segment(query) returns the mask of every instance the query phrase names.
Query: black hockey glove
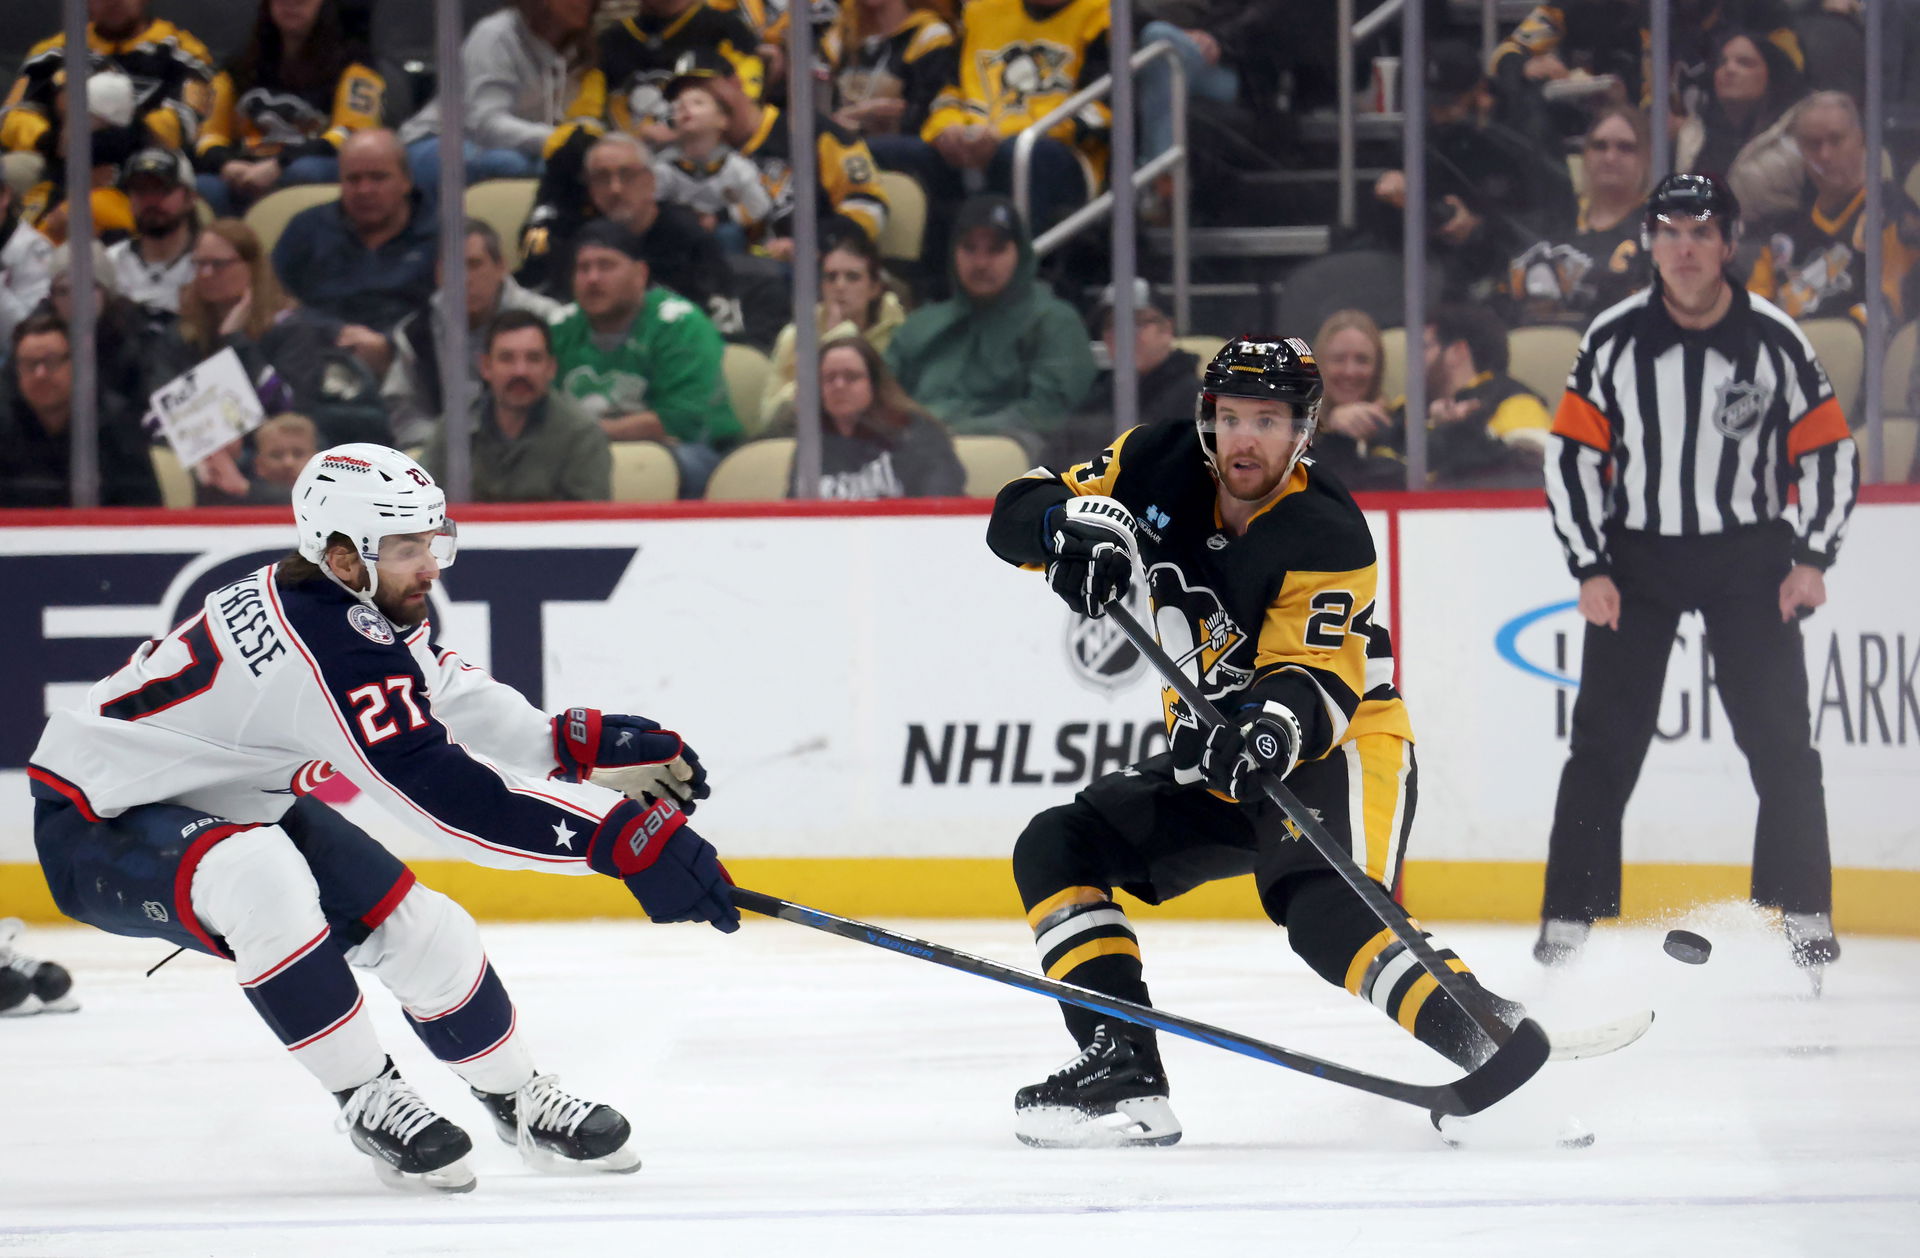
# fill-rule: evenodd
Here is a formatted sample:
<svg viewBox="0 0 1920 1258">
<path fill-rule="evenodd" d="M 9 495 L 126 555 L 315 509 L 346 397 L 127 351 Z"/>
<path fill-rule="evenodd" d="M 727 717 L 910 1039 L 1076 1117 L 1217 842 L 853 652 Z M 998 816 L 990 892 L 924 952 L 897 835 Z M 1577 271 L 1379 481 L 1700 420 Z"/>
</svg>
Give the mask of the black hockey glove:
<svg viewBox="0 0 1920 1258">
<path fill-rule="evenodd" d="M 1054 556 L 1045 569 L 1052 589 L 1078 614 L 1096 618 L 1103 615 L 1106 603 L 1126 595 L 1135 565 L 1135 522 L 1129 510 L 1115 499 L 1102 496 L 1078 496 L 1047 511 L 1044 528 L 1048 552 Z"/>
<path fill-rule="evenodd" d="M 726 934 L 738 930 L 740 918 L 731 898 L 732 881 L 712 846 L 688 826 L 683 812 L 669 800 L 660 800 L 645 808 L 630 801 L 622 802 L 599 826 L 587 851 L 590 868 L 620 879 L 654 923 L 704 921 Z"/>
<path fill-rule="evenodd" d="M 1237 800 L 1255 800 L 1262 794 L 1254 775 L 1259 768 L 1270 768 L 1284 778 L 1296 765 L 1301 737 L 1294 713 L 1281 704 L 1270 702 L 1262 706 L 1248 706 L 1239 711 L 1232 723 L 1216 726 L 1206 732 L 1198 767 L 1208 786 Z"/>
</svg>

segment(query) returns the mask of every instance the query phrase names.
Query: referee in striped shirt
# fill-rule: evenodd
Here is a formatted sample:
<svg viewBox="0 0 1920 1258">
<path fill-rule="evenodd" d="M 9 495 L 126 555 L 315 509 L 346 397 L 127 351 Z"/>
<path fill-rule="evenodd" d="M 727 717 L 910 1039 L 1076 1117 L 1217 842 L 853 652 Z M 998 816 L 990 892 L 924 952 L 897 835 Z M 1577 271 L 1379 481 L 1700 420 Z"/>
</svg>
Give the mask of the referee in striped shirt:
<svg viewBox="0 0 1920 1258">
<path fill-rule="evenodd" d="M 1840 955 L 1831 924 L 1831 874 L 1820 756 L 1812 746 L 1800 620 L 1826 601 L 1823 574 L 1836 555 L 1858 488 L 1856 450 L 1832 389 L 1805 336 L 1785 313 L 1731 280 L 1726 271 L 1738 236 L 1739 206 L 1728 188 L 1707 175 L 1677 174 L 1664 178 L 1649 198 L 1644 225 L 1656 277 L 1649 288 L 1599 314 L 1586 332 L 1548 443 L 1546 485 L 1553 521 L 1580 589 L 1578 607 L 1586 621 L 1581 680 L 1551 834 L 1537 960 L 1562 965 L 1585 943 L 1592 921 L 1620 913 L 1622 817 L 1655 729 L 1665 672 L 1681 613 L 1702 613 L 1718 691 L 1760 797 L 1750 892 L 1755 903 L 1781 909 L 1795 962 L 1814 973 Z M 1798 484 L 1797 524 L 1788 513 L 1788 487 Z"/>
</svg>

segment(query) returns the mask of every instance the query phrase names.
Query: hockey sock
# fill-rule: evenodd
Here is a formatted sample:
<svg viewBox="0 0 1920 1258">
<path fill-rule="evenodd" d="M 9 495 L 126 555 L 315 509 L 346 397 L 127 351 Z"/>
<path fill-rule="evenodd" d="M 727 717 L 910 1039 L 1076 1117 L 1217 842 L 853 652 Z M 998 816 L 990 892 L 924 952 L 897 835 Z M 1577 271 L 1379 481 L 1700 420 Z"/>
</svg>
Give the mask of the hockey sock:
<svg viewBox="0 0 1920 1258">
<path fill-rule="evenodd" d="M 485 955 L 477 926 L 467 912 L 448 897 L 416 882 L 375 930 L 347 955 L 354 966 L 372 970 L 403 1006 L 408 1023 L 427 1047 L 471 1086 L 496 1095 L 514 1093 L 534 1075 L 531 1055 L 517 1033 L 517 1015 L 510 996 Z"/>
<path fill-rule="evenodd" d="M 1137 939 L 1126 916 L 1103 889 L 1083 886 L 1065 889 L 1029 907 L 1028 919 L 1034 933 L 1044 975 L 1139 1004 L 1150 1004 Z M 1104 1022 L 1115 1022 L 1114 1031 L 1151 1052 L 1158 1052 L 1154 1031 L 1131 1025 L 1122 1026 L 1106 1015 L 1062 1003 L 1066 1024 L 1082 1048 L 1092 1041 L 1095 1028 Z"/>
<path fill-rule="evenodd" d="M 190 891 L 192 910 L 207 929 L 223 938 L 234 959 L 238 980 L 257 1012 L 291 1053 L 331 1093 L 353 1088 L 379 1075 L 386 1060 L 352 974 L 321 913 L 316 885 L 303 857 L 279 827 L 262 826 L 215 843 L 195 869 Z"/>
<path fill-rule="evenodd" d="M 1479 1065 L 1494 1049 L 1468 1013 L 1438 990 L 1438 982 L 1336 875 L 1329 874 L 1294 879 L 1267 895 L 1268 914 L 1287 927 L 1292 948 L 1320 976 L 1373 1005 L 1424 1044 L 1465 1068 Z M 1471 986 L 1479 986 L 1465 962 L 1443 947 L 1436 954 L 1450 970 L 1462 974 Z M 1510 1003 L 1494 999 L 1504 1018 Z"/>
<path fill-rule="evenodd" d="M 531 1057 L 517 1035 L 517 1014 L 506 989 L 491 965 L 483 959 L 481 973 L 466 996 L 450 1008 L 438 1013 L 421 1013 L 410 1007 L 404 1012 L 409 1025 L 432 1052 L 472 1086 L 490 1094 L 514 1093 L 533 1076 Z"/>
</svg>

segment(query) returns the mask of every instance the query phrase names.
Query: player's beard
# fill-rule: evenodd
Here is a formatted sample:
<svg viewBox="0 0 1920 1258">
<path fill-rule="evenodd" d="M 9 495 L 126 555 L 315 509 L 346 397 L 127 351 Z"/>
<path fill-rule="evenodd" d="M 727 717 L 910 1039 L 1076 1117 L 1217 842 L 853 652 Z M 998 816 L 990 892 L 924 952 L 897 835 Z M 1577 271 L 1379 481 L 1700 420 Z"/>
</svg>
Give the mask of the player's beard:
<svg viewBox="0 0 1920 1258">
<path fill-rule="evenodd" d="M 421 584 L 417 583 L 398 589 L 390 589 L 384 586 L 376 590 L 373 601 L 376 608 L 400 629 L 413 629 L 426 618 L 430 610 L 430 599 L 425 596 L 431 587 L 431 583 Z M 423 596 L 415 602 L 409 596 L 417 593 Z"/>
</svg>

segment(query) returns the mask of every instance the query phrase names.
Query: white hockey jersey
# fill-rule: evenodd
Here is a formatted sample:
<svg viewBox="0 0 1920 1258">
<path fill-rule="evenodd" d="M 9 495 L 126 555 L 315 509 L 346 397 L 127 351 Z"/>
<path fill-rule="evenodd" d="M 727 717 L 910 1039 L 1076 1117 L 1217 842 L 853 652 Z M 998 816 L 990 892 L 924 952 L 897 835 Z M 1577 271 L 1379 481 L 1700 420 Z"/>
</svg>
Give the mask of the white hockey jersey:
<svg viewBox="0 0 1920 1258">
<path fill-rule="evenodd" d="M 112 817 L 140 804 L 171 802 L 240 822 L 274 822 L 334 769 L 405 822 L 438 838 L 455 853 L 478 864 L 586 875 L 588 846 L 608 818 L 624 830 L 638 811 L 621 793 L 559 779 L 549 720 L 516 691 L 432 643 L 429 623 L 401 633 L 387 618 L 322 577 L 292 587 L 277 584 L 271 565 L 210 593 L 201 610 L 162 638 L 142 643 L 125 666 L 90 689 L 83 707 L 54 713 L 28 767 L 37 791 L 62 794 L 91 817 Z"/>
</svg>

